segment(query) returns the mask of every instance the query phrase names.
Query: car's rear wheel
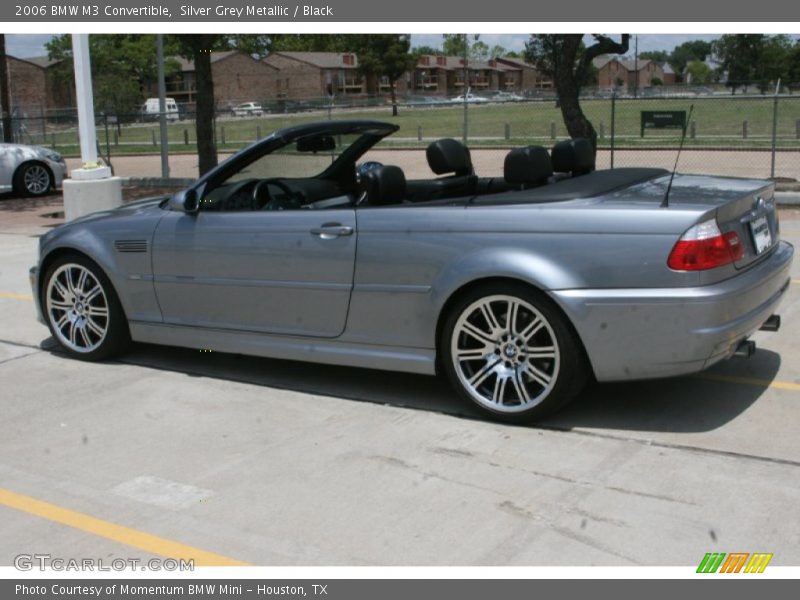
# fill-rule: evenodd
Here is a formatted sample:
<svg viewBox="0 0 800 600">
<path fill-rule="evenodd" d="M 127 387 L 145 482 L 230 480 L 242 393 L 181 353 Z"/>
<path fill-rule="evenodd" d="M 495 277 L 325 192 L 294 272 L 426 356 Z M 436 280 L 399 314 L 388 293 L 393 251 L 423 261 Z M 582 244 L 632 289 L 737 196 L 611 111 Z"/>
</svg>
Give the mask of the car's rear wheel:
<svg viewBox="0 0 800 600">
<path fill-rule="evenodd" d="M 53 188 L 53 178 L 48 168 L 43 164 L 36 162 L 31 162 L 22 164 L 17 170 L 14 177 L 14 187 L 16 192 L 21 195 L 36 196 L 41 196 L 46 194 Z"/>
<path fill-rule="evenodd" d="M 42 288 L 43 297 L 43 311 L 52 334 L 57 341 L 71 356 L 85 360 L 103 360 L 124 351 L 130 341 L 128 325 L 118 299 L 108 279 L 99 267 L 89 259 L 78 255 L 59 257 L 47 270 Z"/>
<path fill-rule="evenodd" d="M 486 414 L 498 420 L 521 423 L 544 417 L 560 408 L 582 389 L 587 379 L 588 371 L 582 349 L 574 334 L 556 307 L 542 294 L 524 285 L 509 282 L 485 285 L 470 291 L 457 301 L 446 318 L 440 342 L 443 366 L 450 381 L 460 394 Z"/>
</svg>

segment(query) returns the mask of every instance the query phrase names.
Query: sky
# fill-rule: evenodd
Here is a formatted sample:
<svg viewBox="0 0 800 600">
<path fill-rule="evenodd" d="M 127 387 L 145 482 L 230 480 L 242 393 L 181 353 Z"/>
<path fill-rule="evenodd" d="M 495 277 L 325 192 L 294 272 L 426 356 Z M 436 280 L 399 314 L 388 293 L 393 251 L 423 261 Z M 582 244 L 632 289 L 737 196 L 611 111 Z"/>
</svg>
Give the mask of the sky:
<svg viewBox="0 0 800 600">
<path fill-rule="evenodd" d="M 47 55 L 44 45 L 52 36 L 48 34 L 6 34 L 7 54 L 22 58 Z M 688 41 L 700 39 L 710 41 L 719 38 L 718 34 L 703 35 L 699 34 L 644 34 L 639 36 L 639 51 L 658 50 L 671 50 L 676 46 Z M 525 42 L 528 38 L 528 34 L 484 34 L 479 38 L 490 47 L 498 45 L 512 51 L 518 51 L 524 49 Z M 412 45 L 417 46 L 426 45 L 434 47 L 441 47 L 442 41 L 442 34 L 412 34 Z"/>
</svg>

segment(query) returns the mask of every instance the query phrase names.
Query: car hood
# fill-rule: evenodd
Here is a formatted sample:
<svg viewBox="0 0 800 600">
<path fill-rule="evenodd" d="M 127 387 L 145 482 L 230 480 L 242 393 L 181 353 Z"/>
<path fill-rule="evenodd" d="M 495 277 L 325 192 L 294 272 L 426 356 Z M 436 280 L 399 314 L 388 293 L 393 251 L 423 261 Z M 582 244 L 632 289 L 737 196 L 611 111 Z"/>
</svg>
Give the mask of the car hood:
<svg viewBox="0 0 800 600">
<path fill-rule="evenodd" d="M 84 224 L 95 221 L 113 218 L 114 219 L 123 218 L 146 211 L 160 210 L 159 206 L 163 201 L 167 200 L 170 196 L 158 196 L 127 203 L 119 207 L 113 209 L 91 213 L 78 218 L 64 225 L 70 226 L 74 224 Z"/>
</svg>

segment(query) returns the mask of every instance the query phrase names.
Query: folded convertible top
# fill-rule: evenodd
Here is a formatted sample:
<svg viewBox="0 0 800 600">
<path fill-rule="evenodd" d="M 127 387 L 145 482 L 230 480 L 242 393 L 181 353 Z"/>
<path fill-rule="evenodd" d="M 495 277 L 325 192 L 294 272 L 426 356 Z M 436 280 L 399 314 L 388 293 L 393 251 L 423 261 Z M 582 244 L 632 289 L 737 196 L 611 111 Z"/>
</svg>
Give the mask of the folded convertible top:
<svg viewBox="0 0 800 600">
<path fill-rule="evenodd" d="M 668 174 L 668 170 L 657 168 L 619 168 L 615 169 L 597 171 L 577 177 L 562 180 L 538 187 L 525 190 L 479 196 L 472 199 L 470 205 L 494 205 L 555 202 L 594 197 L 627 187 Z"/>
</svg>

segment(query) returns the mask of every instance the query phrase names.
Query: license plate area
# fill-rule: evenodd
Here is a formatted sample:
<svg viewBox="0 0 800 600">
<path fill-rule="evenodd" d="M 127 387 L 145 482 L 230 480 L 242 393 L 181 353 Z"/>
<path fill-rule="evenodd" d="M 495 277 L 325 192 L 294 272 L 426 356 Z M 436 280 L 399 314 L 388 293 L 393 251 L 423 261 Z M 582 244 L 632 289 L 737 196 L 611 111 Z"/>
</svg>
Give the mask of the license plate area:
<svg viewBox="0 0 800 600">
<path fill-rule="evenodd" d="M 762 215 L 753 219 L 748 223 L 756 254 L 759 255 L 771 247 L 773 242 L 773 238 L 768 219 L 766 215 Z"/>
</svg>

